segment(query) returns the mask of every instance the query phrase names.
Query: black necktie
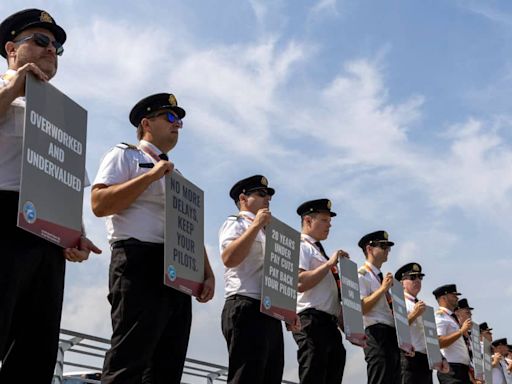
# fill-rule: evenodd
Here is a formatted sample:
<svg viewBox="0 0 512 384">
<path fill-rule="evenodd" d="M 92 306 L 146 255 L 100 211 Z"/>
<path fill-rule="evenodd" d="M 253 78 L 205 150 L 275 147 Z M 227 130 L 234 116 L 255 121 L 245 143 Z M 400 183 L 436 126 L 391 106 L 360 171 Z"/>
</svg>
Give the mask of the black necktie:
<svg viewBox="0 0 512 384">
<path fill-rule="evenodd" d="M 331 270 L 333 277 L 334 277 L 338 292 L 338 300 L 341 301 L 341 282 L 337 268 L 338 267 L 331 268 Z M 327 260 L 329 260 L 329 258 L 326 253 L 321 243 L 322 242 L 316 241 L 314 244 L 316 245 L 323 257 Z"/>
<path fill-rule="evenodd" d="M 320 251 L 323 256 L 327 259 L 328 259 L 328 258 L 324 249 L 320 241 L 317 241 L 314 243 Z"/>
<path fill-rule="evenodd" d="M 460 325 L 457 317 L 455 314 L 456 313 L 452 313 L 450 316 L 456 321 L 456 323 Z"/>
<path fill-rule="evenodd" d="M 473 358 L 472 348 L 471 344 L 470 337 L 463 335 L 463 338 L 465 343 L 468 350 L 468 354 L 469 354 L 471 361 Z"/>
<path fill-rule="evenodd" d="M 163 160 L 168 161 L 169 159 L 167 155 L 163 153 L 162 152 L 159 156 L 160 159 Z"/>
<path fill-rule="evenodd" d="M 392 303 L 392 297 L 388 290 L 385 294 L 386 300 L 391 310 L 391 312 L 393 312 Z M 380 282 L 382 285 L 383 279 L 383 273 L 381 272 L 380 271 L 377 275 Z"/>
<path fill-rule="evenodd" d="M 414 303 L 417 303 L 419 300 L 420 299 L 414 298 Z"/>
</svg>

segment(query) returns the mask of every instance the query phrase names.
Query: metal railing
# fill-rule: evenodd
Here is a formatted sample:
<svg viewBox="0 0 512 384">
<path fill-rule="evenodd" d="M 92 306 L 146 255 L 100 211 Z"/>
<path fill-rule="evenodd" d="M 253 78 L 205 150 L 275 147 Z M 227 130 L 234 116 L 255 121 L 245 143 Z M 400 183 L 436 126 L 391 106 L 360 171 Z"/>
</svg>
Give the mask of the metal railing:
<svg viewBox="0 0 512 384">
<path fill-rule="evenodd" d="M 90 372 L 101 372 L 105 355 L 110 346 L 110 340 L 65 329 L 61 329 L 58 353 L 54 376 L 52 384 L 60 384 L 64 383 L 64 367 L 84 370 Z M 206 362 L 190 358 L 186 358 L 182 380 L 182 384 L 193 384 L 185 380 L 192 380 L 196 383 L 200 382 L 210 384 L 217 382 L 226 382 L 228 369 L 226 366 Z M 82 383 L 101 384 L 98 380 L 81 378 Z M 296 384 L 295 382 L 283 380 L 282 384 Z"/>
</svg>

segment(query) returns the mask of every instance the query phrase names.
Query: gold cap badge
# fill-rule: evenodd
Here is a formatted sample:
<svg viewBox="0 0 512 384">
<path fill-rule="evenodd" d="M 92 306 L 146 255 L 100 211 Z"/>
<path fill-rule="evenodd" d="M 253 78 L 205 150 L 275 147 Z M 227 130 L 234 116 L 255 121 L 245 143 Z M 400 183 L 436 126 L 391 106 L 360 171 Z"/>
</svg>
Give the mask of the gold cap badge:
<svg viewBox="0 0 512 384">
<path fill-rule="evenodd" d="M 268 186 L 268 182 L 266 178 L 263 176 L 261 180 L 261 184 L 265 186 Z"/>
<path fill-rule="evenodd" d="M 51 16 L 46 12 L 42 11 L 44 12 L 41 12 L 40 19 L 41 22 L 52 23 L 53 25 L 53 20 Z"/>
<path fill-rule="evenodd" d="M 388 233 L 385 231 L 383 231 L 383 236 L 385 240 L 388 240 Z"/>
<path fill-rule="evenodd" d="M 332 205 L 330 200 L 328 200 L 327 203 L 327 208 L 330 209 L 331 209 L 331 205 Z"/>
<path fill-rule="evenodd" d="M 173 106 L 177 106 L 177 101 L 174 95 L 172 94 L 170 94 L 168 100 L 170 105 Z"/>
<path fill-rule="evenodd" d="M 413 271 L 415 272 L 419 272 L 420 268 L 419 268 L 418 264 L 414 264 L 412 268 Z"/>
</svg>

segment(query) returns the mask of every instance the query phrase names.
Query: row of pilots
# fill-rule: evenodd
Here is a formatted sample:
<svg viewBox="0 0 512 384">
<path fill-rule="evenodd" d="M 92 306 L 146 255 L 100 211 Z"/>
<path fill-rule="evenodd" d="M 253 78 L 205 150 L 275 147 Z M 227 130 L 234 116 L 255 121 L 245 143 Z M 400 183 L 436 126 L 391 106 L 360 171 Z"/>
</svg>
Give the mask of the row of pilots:
<svg viewBox="0 0 512 384">
<path fill-rule="evenodd" d="M 220 250 L 225 269 L 225 304 L 222 315 L 222 330 L 228 345 L 229 355 L 229 382 L 280 383 L 283 369 L 283 343 L 280 321 L 259 312 L 265 237 L 263 230 L 271 220 L 270 201 L 275 192 L 263 175 L 255 175 L 239 181 L 230 189 L 230 195 L 239 210 L 239 214 L 228 218 L 219 231 Z M 339 257 L 349 257 L 346 251 L 339 249 L 328 255 L 320 242 L 328 238 L 332 218 L 337 214 L 331 210 L 331 201 L 325 198 L 304 202 L 296 210 L 301 219 L 301 238 L 299 264 L 297 309 L 298 318 L 295 324 L 287 326 L 298 346 L 299 377 L 301 383 L 342 383 L 346 354 L 340 331 L 343 327 L 339 274 L 337 268 Z M 419 263 L 409 263 L 400 268 L 394 276 L 403 285 L 413 345 L 416 353 L 410 354 L 400 351 L 397 340 L 389 290 L 393 283 L 393 274 L 380 272 L 382 265 L 386 262 L 393 243 L 385 231 L 375 231 L 362 237 L 358 243 L 367 260 L 358 271 L 364 325 L 366 337 L 364 351 L 367 368 L 368 383 L 396 384 L 401 383 L 432 383 L 432 371 L 429 367 L 421 317 L 427 305 L 418 297 L 424 275 Z M 437 373 L 440 383 L 477 383 L 471 367 L 469 336 L 471 329 L 471 310 L 466 299 L 458 300 L 459 293 L 453 283 L 436 288 L 433 293 L 439 305 L 435 316 L 443 362 Z M 490 331 L 484 322 L 480 327 L 483 335 Z M 507 342 L 501 339 L 492 344 L 497 346 Z"/>
<path fill-rule="evenodd" d="M 175 169 L 167 154 L 175 146 L 185 113 L 172 94 L 163 93 L 146 97 L 137 103 L 130 113 L 130 122 L 137 128 L 138 146 L 118 145 L 105 155 L 92 187 L 92 207 L 97 216 L 106 216 L 112 250 L 110 292 L 114 330 L 111 349 L 107 354 L 102 380 L 106 383 L 124 382 L 130 374 L 135 346 L 148 341 L 148 335 L 165 345 L 172 339 L 179 348 L 173 359 L 174 378 L 180 379 L 189 338 L 191 316 L 190 301 L 184 294 L 170 288 L 167 294 L 173 297 L 163 305 L 156 303 L 159 314 L 177 306 L 182 308 L 164 321 L 162 331 L 154 327 L 154 320 L 149 320 L 139 333 L 133 332 L 132 325 L 138 309 L 134 304 L 131 316 L 117 308 L 124 306 L 126 292 L 119 288 L 116 279 L 127 278 L 126 259 L 141 254 L 129 278 L 142 284 L 139 280 L 149 280 L 139 272 L 147 267 L 147 254 L 155 252 L 151 244 L 162 241 L 163 231 L 162 207 L 154 205 L 155 199 L 162 200 L 163 188 L 162 177 Z M 255 175 L 238 181 L 228 193 L 239 211 L 237 215 L 229 216 L 219 231 L 220 254 L 224 265 L 225 299 L 221 323 L 229 354 L 228 383 L 281 383 L 284 366 L 284 349 L 281 322 L 260 312 L 260 302 L 265 240 L 264 227 L 271 221 L 270 202 L 275 192 L 263 175 Z M 304 202 L 296 211 L 301 218 L 301 240 L 298 283 L 297 322 L 289 327 L 298 346 L 299 375 L 301 383 L 341 383 L 347 356 L 340 332 L 341 322 L 340 283 L 337 268 L 339 257 L 349 257 L 341 248 L 328 255 L 320 242 L 328 238 L 332 217 L 336 216 L 327 198 Z M 394 244 L 385 231 L 375 231 L 362 237 L 358 243 L 367 260 L 359 270 L 359 281 L 366 338 L 365 355 L 368 383 L 398 383 L 405 382 L 432 383 L 432 372 L 429 368 L 424 344 L 415 346 L 417 352 L 411 357 L 400 352 L 389 301 L 389 290 L 393 281 L 391 272 L 384 275 L 380 270 Z M 468 325 L 449 324 L 448 313 L 456 308 L 455 285 L 445 285 L 433 291 L 440 305 L 436 318 L 442 351 L 448 361 L 437 375 L 442 383 L 451 383 L 454 375 L 468 377 L 469 363 L 466 358 L 451 360 L 452 352 L 459 346 Z M 395 276 L 413 297 L 418 293 L 423 275 L 420 264 L 410 263 L 401 268 Z M 213 295 L 214 277 L 206 256 L 204 289 L 199 298 L 199 302 L 207 302 Z M 425 307 L 424 303 L 407 300 L 412 329 Z M 130 196 L 132 206 L 119 197 L 120 187 L 135 188 L 133 180 L 142 184 L 138 196 Z M 140 214 L 146 211 L 151 213 L 148 226 L 132 228 Z M 151 268 L 155 282 L 161 266 L 159 259 L 154 259 Z M 145 303 L 150 293 L 133 292 L 138 301 Z M 169 375 L 169 365 L 162 366 L 163 375 Z M 141 242 L 141 231 L 148 234 Z M 157 231 L 159 238 L 150 237 Z M 170 337 L 162 339 L 161 332 Z M 164 330 L 173 329 L 172 334 Z"/>
<path fill-rule="evenodd" d="M 149 95 L 136 103 L 129 114 L 129 121 L 136 128 L 138 145 L 117 145 L 105 155 L 92 186 L 91 205 L 96 216 L 106 217 L 108 239 L 111 246 L 109 293 L 113 330 L 110 349 L 106 355 L 102 376 L 102 384 L 180 383 L 189 338 L 192 313 L 190 296 L 160 284 L 164 249 L 164 199 L 162 177 L 176 170 L 167 154 L 176 146 L 185 114 L 172 93 Z M 70 261 L 85 261 L 91 252 L 102 252 L 83 235 L 77 247 L 64 250 L 16 227 L 21 175 L 23 116 L 25 112 L 25 82 L 28 72 L 44 83 L 56 76 L 58 58 L 63 54 L 66 33 L 45 10 L 25 9 L 7 17 L 0 25 L 0 55 L 7 59 L 8 69 L 0 78 L 0 139 L 2 166 L 0 170 L 0 197 L 5 211 L 6 249 L 1 258 L 0 279 L 8 294 L 0 297 L 0 361 L 0 381 L 12 382 L 26 364 L 28 350 L 34 355 L 32 369 L 25 374 L 34 382 L 48 382 L 52 377 L 57 349 L 64 281 L 64 258 Z M 282 328 L 278 320 L 259 312 L 265 236 L 262 230 L 271 219 L 269 204 L 274 191 L 263 176 L 255 175 L 237 182 L 229 192 L 240 213 L 226 220 L 219 233 L 221 255 L 225 268 L 226 299 L 222 315 L 222 329 L 229 351 L 228 382 L 233 383 L 281 383 L 284 363 Z M 338 383 L 342 381 L 346 355 L 340 332 L 340 288 L 337 261 L 349 255 L 341 249 L 328 256 L 320 242 L 328 237 L 331 218 L 335 216 L 328 199 L 307 201 L 297 209 L 302 225 L 297 322 L 289 327 L 297 344 L 301 383 Z M 417 345 L 415 356 L 400 356 L 388 301 L 392 275 L 379 272 L 393 244 L 385 231 L 376 231 L 362 237 L 359 244 L 367 259 L 359 273 L 366 337 L 365 354 L 369 383 L 399 383 L 402 372 L 411 371 L 419 382 L 431 382 L 431 372 L 425 369 L 424 349 Z M 436 319 L 443 353 L 450 364 L 444 372 L 438 373 L 441 383 L 464 382 L 469 362 L 463 348 L 467 322 L 457 323 L 451 315 L 457 304 L 457 294 L 454 284 L 433 291 L 440 305 Z M 422 276 L 420 264 L 412 263 L 401 268 L 396 275 L 412 298 L 407 301 L 411 324 L 421 315 L 424 303 L 415 299 Z M 215 286 L 213 272 L 205 254 L 205 280 L 197 300 L 204 303 L 212 299 Z M 502 338 L 496 346 L 495 361 L 505 353 Z M 31 335 L 36 332 L 45 337 L 34 349 Z M 25 313 L 37 313 L 38 322 L 23 326 L 34 317 Z"/>
</svg>

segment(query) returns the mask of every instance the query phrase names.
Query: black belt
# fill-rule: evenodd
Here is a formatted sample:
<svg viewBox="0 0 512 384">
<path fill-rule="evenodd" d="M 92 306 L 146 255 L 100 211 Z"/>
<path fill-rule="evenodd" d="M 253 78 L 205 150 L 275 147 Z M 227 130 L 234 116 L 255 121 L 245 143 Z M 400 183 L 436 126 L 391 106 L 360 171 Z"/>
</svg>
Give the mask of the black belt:
<svg viewBox="0 0 512 384">
<path fill-rule="evenodd" d="M 378 323 L 371 325 L 365 328 L 380 328 L 391 329 L 395 330 L 395 328 L 389 325 L 381 323 Z"/>
<path fill-rule="evenodd" d="M 254 303 L 260 305 L 260 301 L 261 300 L 250 297 L 238 294 L 235 294 L 230 296 L 225 299 L 227 301 L 239 301 L 237 300 L 245 301 L 249 301 Z"/>
<path fill-rule="evenodd" d="M 129 247 L 130 246 L 144 246 L 159 247 L 163 246 L 163 243 L 157 243 L 147 242 L 141 241 L 135 238 L 131 238 L 123 240 L 119 240 L 111 244 L 112 249 Z"/>
<path fill-rule="evenodd" d="M 337 317 L 333 315 L 323 311 L 318 310 L 314 308 L 307 308 L 299 313 L 299 316 L 305 315 L 308 316 L 316 317 L 324 320 L 333 322 L 337 325 L 338 321 Z"/>
<path fill-rule="evenodd" d="M 11 203 L 11 202 L 15 202 L 18 203 L 19 197 L 19 192 L 17 191 L 4 190 L 0 190 L 0 198 L 5 199 Z"/>
</svg>

